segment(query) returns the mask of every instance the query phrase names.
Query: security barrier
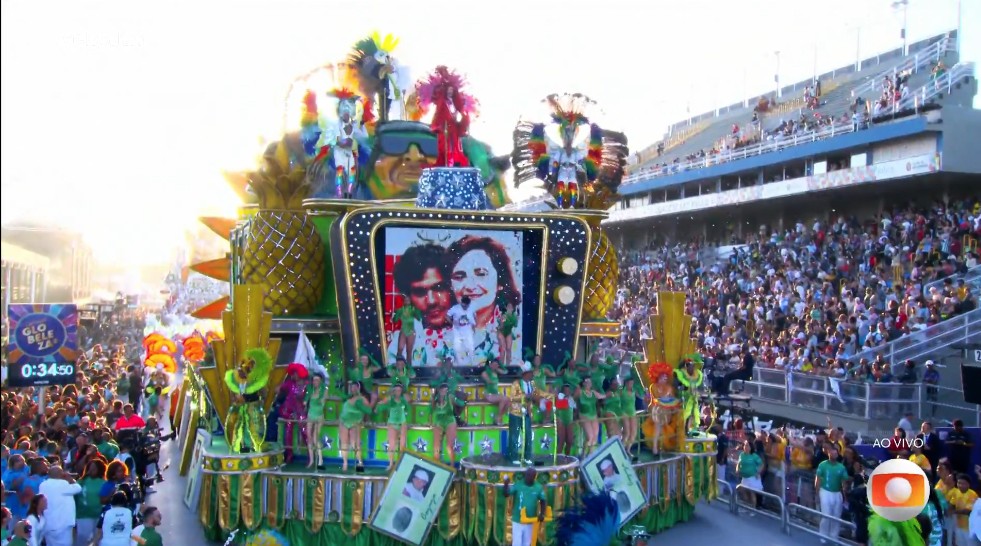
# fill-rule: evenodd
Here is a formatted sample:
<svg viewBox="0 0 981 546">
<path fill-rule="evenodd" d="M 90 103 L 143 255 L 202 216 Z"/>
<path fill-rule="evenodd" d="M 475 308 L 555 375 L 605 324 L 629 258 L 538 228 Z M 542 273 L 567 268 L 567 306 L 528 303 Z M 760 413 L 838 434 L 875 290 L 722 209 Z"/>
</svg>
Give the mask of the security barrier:
<svg viewBox="0 0 981 546">
<path fill-rule="evenodd" d="M 797 529 L 831 542 L 844 546 L 854 546 L 855 543 L 839 536 L 835 537 L 823 536 L 812 522 L 816 520 L 818 529 L 822 520 L 832 520 L 840 524 L 840 530 L 849 530 L 853 537 L 856 527 L 854 523 L 838 518 L 824 514 L 817 510 L 790 502 L 786 507 L 785 525 L 787 534 L 791 534 L 791 529 Z"/>
</svg>

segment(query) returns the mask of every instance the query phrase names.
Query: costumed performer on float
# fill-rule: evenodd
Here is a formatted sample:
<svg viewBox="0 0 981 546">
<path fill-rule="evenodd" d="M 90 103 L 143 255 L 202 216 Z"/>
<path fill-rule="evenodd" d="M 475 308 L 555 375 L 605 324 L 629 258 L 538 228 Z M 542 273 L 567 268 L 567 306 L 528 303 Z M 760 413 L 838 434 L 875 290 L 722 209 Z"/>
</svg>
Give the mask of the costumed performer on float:
<svg viewBox="0 0 981 546">
<path fill-rule="evenodd" d="M 225 421 L 225 433 L 231 453 L 248 453 L 261 450 L 265 436 L 266 423 L 262 407 L 262 391 L 267 385 L 273 366 L 273 359 L 266 350 L 261 348 L 254 348 L 246 351 L 243 357 L 235 368 L 226 372 L 224 380 L 232 395 L 232 403 Z"/>
<path fill-rule="evenodd" d="M 347 472 L 349 451 L 354 450 L 358 470 L 364 466 L 361 457 L 361 429 L 365 417 L 372 414 L 373 410 L 363 394 L 363 385 L 357 381 L 350 381 L 348 385 L 348 397 L 342 406 L 339 421 L 340 448 L 342 457 L 342 470 Z"/>
<path fill-rule="evenodd" d="M 460 302 L 449 309 L 446 317 L 450 319 L 452 326 L 453 347 L 456 364 L 462 366 L 469 366 L 473 364 L 475 348 L 475 329 L 477 322 L 476 312 L 471 306 L 471 300 L 469 296 L 463 295 Z"/>
<path fill-rule="evenodd" d="M 309 383 L 305 388 L 303 396 L 303 403 L 306 408 L 306 433 L 308 460 L 307 469 L 315 466 L 319 469 L 323 470 L 323 455 L 319 445 L 322 427 L 325 419 L 325 400 L 327 396 L 327 386 L 325 377 L 320 372 L 314 372 Z"/>
<path fill-rule="evenodd" d="M 285 456 L 287 463 L 293 459 L 294 432 L 298 427 L 301 431 L 304 425 L 298 422 L 307 415 L 304 399 L 307 386 L 306 381 L 309 375 L 307 368 L 302 364 L 294 362 L 288 365 L 286 375 L 278 390 L 275 405 L 275 410 L 278 417 L 284 420 L 283 434 L 283 441 L 285 449 Z"/>
<path fill-rule="evenodd" d="M 585 455 L 591 453 L 598 443 L 599 434 L 598 401 L 606 399 L 606 395 L 598 391 L 594 390 L 592 378 L 587 376 L 582 379 L 575 397 L 585 438 L 583 454 Z"/>
<path fill-rule="evenodd" d="M 674 416 L 681 408 L 681 400 L 676 397 L 672 379 L 674 372 L 669 364 L 662 362 L 650 364 L 648 371 L 650 379 L 650 410 L 654 428 L 652 451 L 655 455 L 660 453 L 662 431 L 666 425 L 670 423 Z"/>
<path fill-rule="evenodd" d="M 374 388 L 374 374 L 384 368 L 373 358 L 368 350 L 362 347 L 359 351 L 359 356 L 353 367 L 348 370 L 348 380 L 355 381 L 363 388 L 372 408 L 377 403 L 377 394 Z"/>
<path fill-rule="evenodd" d="M 388 470 L 392 469 L 401 453 L 405 451 L 406 445 L 408 423 L 409 403 L 404 393 L 404 387 L 401 382 L 393 381 L 388 396 L 380 401 L 376 407 L 376 412 L 388 411 L 386 450 L 388 454 L 389 461 Z"/>
<path fill-rule="evenodd" d="M 681 403 L 681 409 L 686 430 L 689 435 L 699 427 L 701 421 L 699 407 L 699 391 L 704 381 L 704 376 L 701 368 L 703 363 L 700 353 L 684 356 L 683 365 L 678 367 L 674 372 L 677 383 L 677 390 Z"/>
<path fill-rule="evenodd" d="M 326 94 L 337 100 L 337 120 L 331 120 L 321 117 L 319 121 L 320 125 L 320 136 L 317 145 L 319 152 L 314 161 L 320 162 L 326 160 L 332 163 L 335 175 L 336 197 L 341 198 L 349 198 L 353 196 L 358 177 L 359 141 L 367 137 L 362 119 L 361 97 L 346 88 L 337 88 Z"/>
<path fill-rule="evenodd" d="M 515 185 L 535 179 L 543 180 L 560 208 L 590 207 L 602 208 L 608 203 L 622 180 L 628 153 L 626 137 L 621 133 L 605 130 L 590 122 L 587 112 L 596 103 L 584 94 L 553 94 L 543 99 L 552 114 L 550 124 L 520 121 L 514 132 L 514 149 L 512 153 L 512 164 L 515 169 Z M 586 197 L 597 197 L 595 204 L 586 203 Z M 588 192 L 584 195 L 583 184 Z"/>
<path fill-rule="evenodd" d="M 396 357 L 401 356 L 406 360 L 410 362 L 414 361 L 414 348 L 416 333 L 416 325 L 417 321 L 421 322 L 423 318 L 421 311 L 406 297 L 402 306 L 393 313 L 391 322 L 399 324 L 399 330 L 400 334 L 397 342 Z"/>
<path fill-rule="evenodd" d="M 416 93 L 421 111 L 426 111 L 433 107 L 433 116 L 430 127 L 437 137 L 437 158 L 435 167 L 467 167 L 469 163 L 463 149 L 462 139 L 468 134 L 471 118 L 476 115 L 477 107 L 476 99 L 463 91 L 465 84 L 463 77 L 440 64 L 430 76 L 416 84 Z"/>
<path fill-rule="evenodd" d="M 365 110 L 367 119 L 372 106 L 372 97 L 377 101 L 377 122 L 382 123 L 392 120 L 406 120 L 406 92 L 411 81 L 407 68 L 400 65 L 398 61 L 392 54 L 400 41 L 390 34 L 383 37 L 377 32 L 356 43 L 348 59 L 358 70 L 362 93 L 366 98 Z"/>
<path fill-rule="evenodd" d="M 534 369 L 530 362 L 524 362 L 521 366 L 521 379 L 515 381 L 512 386 L 509 395 L 510 406 L 509 410 L 508 457 L 514 464 L 532 464 L 532 427 L 531 414 L 534 403 L 542 399 L 552 399 L 553 395 L 535 388 L 533 377 Z"/>
</svg>

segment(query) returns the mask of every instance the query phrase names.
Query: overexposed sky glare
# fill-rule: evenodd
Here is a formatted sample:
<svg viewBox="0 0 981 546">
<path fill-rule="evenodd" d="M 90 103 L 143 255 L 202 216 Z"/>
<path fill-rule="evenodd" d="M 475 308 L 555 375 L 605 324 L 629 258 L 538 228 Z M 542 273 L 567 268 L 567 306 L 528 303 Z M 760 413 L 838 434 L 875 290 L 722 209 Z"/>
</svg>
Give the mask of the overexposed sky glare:
<svg viewBox="0 0 981 546">
<path fill-rule="evenodd" d="M 481 116 L 470 131 L 502 154 L 509 152 L 512 129 L 519 116 L 537 111 L 539 100 L 551 92 L 582 92 L 597 100 L 604 113 L 600 125 L 626 132 L 635 151 L 660 139 L 667 123 L 723 105 L 772 90 L 778 49 L 782 83 L 796 81 L 856 60 L 856 37 L 863 57 L 901 45 L 902 14 L 887 0 L 660 0 L 444 2 L 247 0 L 186 2 L 2 0 L 2 175 L 2 222 L 27 218 L 83 230 L 100 260 L 138 264 L 161 262 L 198 215 L 233 213 L 236 202 L 219 173 L 251 167 L 261 138 L 274 139 L 282 128 L 284 99 L 293 78 L 317 66 L 342 59 L 356 40 L 377 29 L 402 39 L 395 53 L 416 79 L 442 63 L 465 74 L 481 104 Z M 911 41 L 957 27 L 957 0 L 910 0 L 908 19 Z M 963 13 L 981 17 L 981 0 L 963 0 Z"/>
</svg>

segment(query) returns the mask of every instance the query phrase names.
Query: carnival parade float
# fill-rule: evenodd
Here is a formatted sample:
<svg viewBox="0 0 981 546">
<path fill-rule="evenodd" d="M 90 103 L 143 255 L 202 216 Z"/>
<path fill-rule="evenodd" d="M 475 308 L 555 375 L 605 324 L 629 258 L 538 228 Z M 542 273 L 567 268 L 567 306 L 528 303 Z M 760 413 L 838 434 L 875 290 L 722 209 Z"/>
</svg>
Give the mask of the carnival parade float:
<svg viewBox="0 0 981 546">
<path fill-rule="evenodd" d="M 230 243 L 228 255 L 191 268 L 230 283 L 229 295 L 196 311 L 197 318 L 221 320 L 224 334 L 186 368 L 178 413 L 185 456 L 180 469 L 189 476 L 186 503 L 199 514 L 206 538 L 244 543 L 397 545 L 511 545 L 513 520 L 533 525 L 536 544 L 560 544 L 585 521 L 604 520 L 613 535 L 652 534 L 689 519 L 698 500 L 715 498 L 714 438 L 697 432 L 700 369 L 682 293 L 661 293 L 645 358 L 632 357 L 610 349 L 620 324 L 606 320 L 614 301 L 619 272 L 616 254 L 601 225 L 621 180 L 628 151 L 625 135 L 599 126 L 594 102 L 579 93 L 547 96 L 540 115 L 517 123 L 511 153 L 497 157 L 468 131 L 480 108 L 462 75 L 443 65 L 413 83 L 397 59 L 397 39 L 376 34 L 356 44 L 346 58 L 294 83 L 299 122 L 265 150 L 255 171 L 226 176 L 243 200 L 238 219 L 206 218 L 201 221 Z M 512 168 L 516 185 L 539 179 L 551 195 L 531 207 L 507 202 L 505 172 Z M 517 508 L 511 487 L 522 490 L 542 486 L 549 517 Z"/>
</svg>

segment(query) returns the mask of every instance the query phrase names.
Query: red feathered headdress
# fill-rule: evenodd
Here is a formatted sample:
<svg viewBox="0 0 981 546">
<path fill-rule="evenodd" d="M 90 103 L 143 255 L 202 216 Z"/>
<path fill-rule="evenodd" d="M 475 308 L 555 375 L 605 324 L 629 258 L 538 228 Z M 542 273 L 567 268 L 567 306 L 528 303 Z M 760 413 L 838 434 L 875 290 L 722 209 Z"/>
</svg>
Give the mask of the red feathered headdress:
<svg viewBox="0 0 981 546">
<path fill-rule="evenodd" d="M 304 379 L 308 377 L 308 372 L 307 368 L 303 364 L 297 363 L 292 363 L 287 366 L 287 376 L 295 373 L 299 378 Z"/>
<path fill-rule="evenodd" d="M 652 363 L 648 368 L 648 377 L 651 384 L 657 383 L 662 376 L 666 376 L 670 377 L 673 372 L 672 367 L 666 363 L 662 362 Z"/>
<path fill-rule="evenodd" d="M 441 64 L 426 78 L 416 83 L 416 93 L 418 98 L 419 106 L 424 110 L 446 96 L 448 87 L 455 91 L 454 103 L 457 109 L 464 113 L 471 114 L 476 113 L 478 104 L 476 99 L 463 91 L 466 84 L 465 78 Z"/>
</svg>

